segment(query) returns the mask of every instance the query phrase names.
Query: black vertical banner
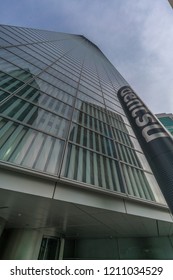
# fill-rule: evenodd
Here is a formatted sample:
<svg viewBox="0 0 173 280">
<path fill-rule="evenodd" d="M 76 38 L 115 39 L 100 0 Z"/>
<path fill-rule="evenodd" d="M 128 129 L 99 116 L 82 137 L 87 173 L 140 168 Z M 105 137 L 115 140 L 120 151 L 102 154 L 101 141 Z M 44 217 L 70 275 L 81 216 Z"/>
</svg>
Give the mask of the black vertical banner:
<svg viewBox="0 0 173 280">
<path fill-rule="evenodd" d="M 150 111 L 142 101 L 136 94 L 129 86 L 124 86 L 120 88 L 117 94 L 121 104 L 135 133 L 138 140 L 142 148 L 144 153 L 150 164 L 152 170 L 157 180 L 162 192 L 169 207 L 173 214 L 173 139 L 160 123 L 154 115 Z"/>
</svg>

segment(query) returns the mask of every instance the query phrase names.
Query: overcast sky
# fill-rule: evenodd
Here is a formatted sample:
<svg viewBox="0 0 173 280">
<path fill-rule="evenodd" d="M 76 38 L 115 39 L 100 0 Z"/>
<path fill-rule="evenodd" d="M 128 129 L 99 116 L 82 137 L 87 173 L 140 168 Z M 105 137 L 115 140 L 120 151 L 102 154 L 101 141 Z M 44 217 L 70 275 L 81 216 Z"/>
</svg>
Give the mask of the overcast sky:
<svg viewBox="0 0 173 280">
<path fill-rule="evenodd" d="M 143 100 L 154 113 L 166 112 L 167 113 L 173 112 L 173 10 L 169 4 L 168 0 L 5 0 L 1 1 L 0 20 L 2 24 L 6 24 L 27 27 L 37 28 L 76 34 L 83 34 L 97 45 Z"/>
</svg>

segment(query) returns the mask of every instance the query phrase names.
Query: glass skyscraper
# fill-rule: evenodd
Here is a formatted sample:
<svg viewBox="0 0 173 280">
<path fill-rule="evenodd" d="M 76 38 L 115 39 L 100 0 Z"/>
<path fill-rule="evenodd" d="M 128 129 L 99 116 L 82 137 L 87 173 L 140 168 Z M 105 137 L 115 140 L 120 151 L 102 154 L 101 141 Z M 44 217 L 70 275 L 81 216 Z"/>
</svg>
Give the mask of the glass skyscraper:
<svg viewBox="0 0 173 280">
<path fill-rule="evenodd" d="M 171 134 L 173 135 L 173 114 L 171 113 L 159 113 L 161 114 L 156 114 L 156 115 L 159 120 L 166 128 L 170 133 Z"/>
<path fill-rule="evenodd" d="M 124 86 L 130 86 L 105 56 L 99 48 L 84 36 L 10 26 L 0 25 L 0 161 L 1 167 L 0 196 L 1 259 L 120 259 L 143 258 L 173 258 L 172 240 L 173 229 L 172 216 L 160 189 L 159 182 L 155 177 L 126 113 L 121 104 L 117 95 L 117 91 Z M 165 257 L 165 248 L 168 249 Z"/>
</svg>

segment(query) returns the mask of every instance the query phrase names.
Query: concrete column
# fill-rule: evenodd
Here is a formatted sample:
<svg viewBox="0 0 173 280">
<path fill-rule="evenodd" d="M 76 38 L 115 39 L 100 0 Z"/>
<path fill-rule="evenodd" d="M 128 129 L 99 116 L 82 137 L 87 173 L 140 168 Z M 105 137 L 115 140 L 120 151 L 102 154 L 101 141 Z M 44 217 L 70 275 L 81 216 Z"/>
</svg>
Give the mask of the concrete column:
<svg viewBox="0 0 173 280">
<path fill-rule="evenodd" d="M 10 260 L 21 260 L 38 259 L 38 256 L 40 248 L 42 237 L 42 233 L 36 230 L 32 230 L 28 229 L 29 230 L 21 229 L 12 229 L 7 232 L 7 236 L 5 237 L 4 242 L 6 242 L 4 251 L 2 255 L 2 259 Z"/>
<path fill-rule="evenodd" d="M 61 238 L 60 241 L 60 245 L 59 256 L 59 260 L 63 260 L 64 250 L 65 243 L 65 239 L 63 238 Z"/>
<path fill-rule="evenodd" d="M 0 236 L 1 236 L 5 226 L 6 221 L 4 221 L 6 220 L 0 217 Z"/>
</svg>

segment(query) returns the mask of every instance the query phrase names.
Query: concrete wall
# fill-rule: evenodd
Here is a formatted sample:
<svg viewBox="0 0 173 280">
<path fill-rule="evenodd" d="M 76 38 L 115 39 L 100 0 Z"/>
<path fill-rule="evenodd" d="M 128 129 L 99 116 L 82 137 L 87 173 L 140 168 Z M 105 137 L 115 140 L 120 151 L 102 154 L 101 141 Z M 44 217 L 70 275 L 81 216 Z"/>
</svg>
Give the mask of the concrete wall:
<svg viewBox="0 0 173 280">
<path fill-rule="evenodd" d="M 0 246 L 2 247 L 1 252 L 1 259 L 14 260 L 20 260 L 24 259 L 25 260 L 34 259 L 38 259 L 38 256 L 40 248 L 42 238 L 42 234 L 38 231 L 34 230 L 23 230 L 14 229 L 6 231 L 5 235 L 3 239 L 4 246 Z"/>
</svg>

